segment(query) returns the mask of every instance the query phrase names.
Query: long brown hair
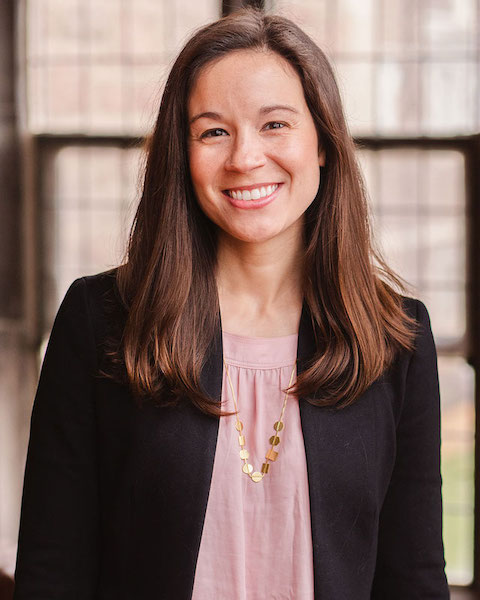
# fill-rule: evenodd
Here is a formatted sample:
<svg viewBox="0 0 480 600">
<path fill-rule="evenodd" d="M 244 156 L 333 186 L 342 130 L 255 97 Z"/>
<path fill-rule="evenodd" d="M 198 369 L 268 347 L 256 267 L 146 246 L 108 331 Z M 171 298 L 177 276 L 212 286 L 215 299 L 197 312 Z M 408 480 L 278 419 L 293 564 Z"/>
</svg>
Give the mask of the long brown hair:
<svg viewBox="0 0 480 600">
<path fill-rule="evenodd" d="M 305 245 L 304 296 L 310 312 L 317 349 L 306 370 L 300 374 L 292 391 L 316 405 L 343 407 L 355 401 L 390 365 L 398 351 L 411 349 L 413 342 L 413 321 L 403 312 L 401 295 L 394 288 L 402 289 L 400 282 L 372 247 L 365 191 L 355 155 L 354 143 L 349 135 L 335 78 L 326 56 L 310 38 L 290 20 L 249 8 L 201 28 L 189 39 L 173 65 L 165 86 L 153 135 L 149 139 L 143 191 L 131 231 L 126 260 L 116 271 L 117 287 L 126 311 L 126 322 L 114 354 L 123 365 L 131 388 L 137 398 L 149 397 L 174 402 L 176 397 L 187 397 L 204 412 L 211 415 L 226 415 L 215 400 L 207 396 L 200 384 L 200 374 L 219 325 L 219 305 L 215 277 L 217 239 L 215 227 L 201 211 L 196 201 L 189 172 L 187 145 L 188 128 L 187 101 L 194 82 L 205 65 L 235 50 L 254 49 L 276 52 L 290 62 L 298 74 L 326 157 L 316 198 L 306 211 L 304 234 Z"/>
</svg>

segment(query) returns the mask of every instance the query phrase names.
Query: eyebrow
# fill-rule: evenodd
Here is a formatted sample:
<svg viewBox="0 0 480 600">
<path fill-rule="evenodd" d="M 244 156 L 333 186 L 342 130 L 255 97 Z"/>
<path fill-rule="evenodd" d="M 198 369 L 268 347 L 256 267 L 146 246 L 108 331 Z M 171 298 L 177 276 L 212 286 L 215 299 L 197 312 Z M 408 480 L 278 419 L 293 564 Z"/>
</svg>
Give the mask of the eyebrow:
<svg viewBox="0 0 480 600">
<path fill-rule="evenodd" d="M 295 114 L 299 114 L 299 111 L 293 107 L 289 105 L 284 105 L 276 104 L 274 105 L 262 106 L 259 111 L 259 115 L 265 115 L 275 111 L 281 110 L 288 111 Z M 203 112 L 193 116 L 188 123 L 191 125 L 196 121 L 201 118 L 208 118 L 214 120 L 222 120 L 221 114 L 215 112 L 207 111 L 208 112 Z"/>
</svg>

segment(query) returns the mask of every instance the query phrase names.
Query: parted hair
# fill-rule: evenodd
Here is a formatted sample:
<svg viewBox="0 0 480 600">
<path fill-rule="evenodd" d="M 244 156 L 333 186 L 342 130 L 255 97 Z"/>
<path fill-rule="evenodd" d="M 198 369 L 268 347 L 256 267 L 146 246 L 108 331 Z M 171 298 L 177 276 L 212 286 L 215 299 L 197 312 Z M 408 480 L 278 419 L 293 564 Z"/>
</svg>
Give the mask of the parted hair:
<svg viewBox="0 0 480 600">
<path fill-rule="evenodd" d="M 201 385 L 200 374 L 219 326 L 220 312 L 215 276 L 217 243 L 216 227 L 198 207 L 189 172 L 187 103 L 192 87 L 205 65 L 233 51 L 246 49 L 277 53 L 293 66 L 300 79 L 325 157 L 318 193 L 304 215 L 304 246 L 303 291 L 316 341 L 316 351 L 290 391 L 316 405 L 341 408 L 353 403 L 392 363 L 398 351 L 412 349 L 415 332 L 414 321 L 403 311 L 402 282 L 385 263 L 372 243 L 365 188 L 357 161 L 354 143 L 348 130 L 334 73 L 325 54 L 303 30 L 287 18 L 248 8 L 198 29 L 187 42 L 174 62 L 165 85 L 154 130 L 148 141 L 142 193 L 131 230 L 125 259 L 116 271 L 116 283 L 125 313 L 125 322 L 120 335 L 112 342 L 109 354 L 113 364 L 121 365 L 126 379 L 137 399 L 151 398 L 170 404 L 186 398 L 207 414 L 223 416 L 218 400 L 207 396 Z"/>
</svg>

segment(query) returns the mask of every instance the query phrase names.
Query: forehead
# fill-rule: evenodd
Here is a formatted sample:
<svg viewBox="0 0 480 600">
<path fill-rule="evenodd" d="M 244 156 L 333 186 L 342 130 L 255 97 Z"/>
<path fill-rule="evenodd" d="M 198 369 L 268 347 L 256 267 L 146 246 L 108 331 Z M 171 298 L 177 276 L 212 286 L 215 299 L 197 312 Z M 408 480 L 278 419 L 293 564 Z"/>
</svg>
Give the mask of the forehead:
<svg viewBox="0 0 480 600">
<path fill-rule="evenodd" d="M 199 109 L 212 102 L 230 103 L 237 104 L 243 99 L 254 103 L 257 98 L 264 102 L 267 95 L 272 102 L 304 102 L 303 88 L 299 76 L 291 64 L 281 56 L 273 51 L 259 50 L 235 50 L 218 59 L 210 62 L 201 69 L 192 87 L 188 100 L 188 108 L 189 112 Z"/>
</svg>

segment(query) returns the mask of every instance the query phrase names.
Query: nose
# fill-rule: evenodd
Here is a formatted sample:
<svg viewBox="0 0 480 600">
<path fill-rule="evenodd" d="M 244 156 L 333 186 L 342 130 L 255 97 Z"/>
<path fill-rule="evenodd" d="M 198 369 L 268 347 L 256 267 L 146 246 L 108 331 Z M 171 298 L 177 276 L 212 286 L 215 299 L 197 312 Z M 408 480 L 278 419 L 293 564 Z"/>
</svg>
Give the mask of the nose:
<svg viewBox="0 0 480 600">
<path fill-rule="evenodd" d="M 234 137 L 225 164 L 225 170 L 245 173 L 262 166 L 266 163 L 265 153 L 261 139 L 255 134 L 242 133 Z"/>
</svg>

